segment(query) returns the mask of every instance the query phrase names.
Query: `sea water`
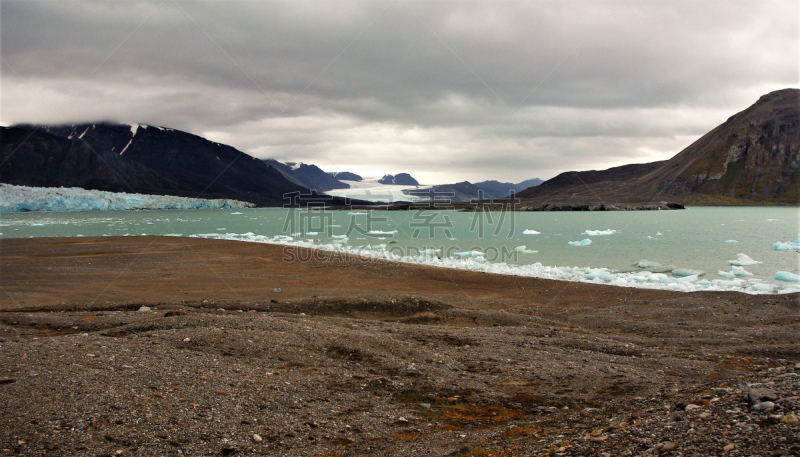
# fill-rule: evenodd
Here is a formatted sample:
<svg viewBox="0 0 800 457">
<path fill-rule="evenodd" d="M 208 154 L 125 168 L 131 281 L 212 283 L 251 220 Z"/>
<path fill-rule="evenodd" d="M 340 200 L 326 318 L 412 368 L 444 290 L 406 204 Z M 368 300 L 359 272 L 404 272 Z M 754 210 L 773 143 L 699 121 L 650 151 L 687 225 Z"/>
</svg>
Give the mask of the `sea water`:
<svg viewBox="0 0 800 457">
<path fill-rule="evenodd" d="M 185 236 L 286 244 L 290 257 L 300 251 L 288 249 L 294 246 L 316 247 L 336 252 L 353 252 L 372 257 L 498 273 L 627 286 L 685 291 L 706 290 L 737 290 L 750 293 L 783 293 L 800 291 L 800 282 L 791 281 L 800 273 L 800 254 L 795 250 L 778 250 L 775 244 L 797 242 L 800 231 L 800 214 L 797 207 L 700 207 L 669 211 L 564 212 L 498 212 L 437 210 L 415 211 L 347 211 L 267 209 L 127 211 L 52 213 L 8 213 L 0 215 L 0 239 L 26 237 L 124 236 Z M 741 253 L 759 263 L 739 262 Z"/>
</svg>

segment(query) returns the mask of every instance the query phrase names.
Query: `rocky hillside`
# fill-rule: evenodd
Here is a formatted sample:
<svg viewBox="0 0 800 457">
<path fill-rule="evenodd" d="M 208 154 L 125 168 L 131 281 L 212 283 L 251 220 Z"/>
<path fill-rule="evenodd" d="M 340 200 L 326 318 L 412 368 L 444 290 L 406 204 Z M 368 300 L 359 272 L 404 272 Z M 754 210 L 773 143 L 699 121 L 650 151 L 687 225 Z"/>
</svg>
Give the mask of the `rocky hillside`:
<svg viewBox="0 0 800 457">
<path fill-rule="evenodd" d="M 346 189 L 350 187 L 349 185 L 340 181 L 329 173 L 325 172 L 315 165 L 311 164 L 297 163 L 292 162 L 284 163 L 279 162 L 273 159 L 266 159 L 262 161 L 278 170 L 286 179 L 309 189 L 315 190 L 321 193 L 334 189 Z"/>
<path fill-rule="evenodd" d="M 283 194 L 298 191 L 307 192 L 306 188 L 285 179 L 276 169 L 232 147 L 210 141 L 195 135 L 177 130 L 152 126 L 99 123 L 92 124 L 53 126 L 26 125 L 2 129 L 2 150 L 0 154 L 0 181 L 11 184 L 42 187 L 80 187 L 93 190 L 169 195 L 188 197 L 233 199 L 251 202 L 261 206 L 278 206 L 284 202 Z"/>
<path fill-rule="evenodd" d="M 418 181 L 411 176 L 410 174 L 406 173 L 400 173 L 396 175 L 386 175 L 381 178 L 378 182 L 381 184 L 392 185 L 413 185 L 415 186 L 419 185 Z"/>
<path fill-rule="evenodd" d="M 749 108 L 729 118 L 726 122 L 709 132 L 668 161 L 623 166 L 601 171 L 567 172 L 519 194 L 525 203 L 627 203 L 669 201 L 698 205 L 781 204 L 797 205 L 800 201 L 800 89 L 785 89 L 765 95 Z"/>
</svg>

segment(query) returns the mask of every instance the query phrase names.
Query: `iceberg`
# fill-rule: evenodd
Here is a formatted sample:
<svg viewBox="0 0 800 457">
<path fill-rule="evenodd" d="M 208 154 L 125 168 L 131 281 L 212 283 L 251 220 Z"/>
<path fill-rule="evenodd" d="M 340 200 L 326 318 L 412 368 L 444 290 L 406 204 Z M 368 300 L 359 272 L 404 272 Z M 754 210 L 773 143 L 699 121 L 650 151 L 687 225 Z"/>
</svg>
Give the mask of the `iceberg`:
<svg viewBox="0 0 800 457">
<path fill-rule="evenodd" d="M 724 242 L 728 244 L 732 244 L 739 243 L 739 242 L 740 241 L 731 239 L 729 240 L 725 240 Z"/>
<path fill-rule="evenodd" d="M 775 273 L 774 277 L 776 280 L 790 282 L 800 282 L 800 275 L 794 273 L 783 271 L 779 271 Z"/>
<path fill-rule="evenodd" d="M 388 231 L 376 230 L 372 230 L 367 232 L 368 235 L 392 235 L 398 232 L 397 231 L 397 230 Z"/>
<path fill-rule="evenodd" d="M 735 276 L 740 277 L 748 277 L 753 276 L 753 274 L 745 270 L 743 267 L 739 266 L 732 266 L 732 271 Z"/>
<path fill-rule="evenodd" d="M 735 275 L 736 274 L 732 271 L 728 271 L 728 272 L 720 270 L 719 269 L 717 274 L 722 277 L 731 278 L 733 278 Z"/>
<path fill-rule="evenodd" d="M 676 268 L 672 270 L 672 276 L 685 277 L 695 276 L 698 277 L 703 275 L 706 273 L 703 271 L 684 268 Z"/>
<path fill-rule="evenodd" d="M 798 238 L 794 241 L 780 242 L 776 242 L 773 244 L 774 250 L 779 251 L 796 251 L 800 250 L 800 234 L 798 234 Z"/>
<path fill-rule="evenodd" d="M 461 252 L 452 254 L 454 257 L 465 258 L 474 258 L 483 257 L 484 253 L 480 251 L 473 250 L 471 251 Z"/>
<path fill-rule="evenodd" d="M 525 229 L 522 233 L 526 235 L 537 235 L 542 233 L 532 229 Z"/>
<path fill-rule="evenodd" d="M 605 230 L 587 230 L 582 233 L 582 235 L 593 236 L 600 236 L 611 235 L 617 233 L 617 230 L 614 230 L 609 229 Z"/>
<path fill-rule="evenodd" d="M 582 247 L 589 246 L 593 243 L 590 239 L 583 239 L 585 240 L 577 241 L 569 241 L 568 244 L 572 246 L 578 246 Z"/>
<path fill-rule="evenodd" d="M 529 254 L 534 254 L 539 252 L 535 250 L 529 250 L 528 251 L 527 246 L 523 245 L 521 246 L 517 246 L 512 249 L 512 252 L 524 253 Z"/>
<path fill-rule="evenodd" d="M 331 235 L 331 238 L 334 239 L 340 239 L 345 240 L 347 239 L 347 235 Z"/>
<path fill-rule="evenodd" d="M 351 216 L 355 216 L 366 215 L 369 213 L 363 212 L 348 212 L 347 215 Z"/>
<path fill-rule="evenodd" d="M 641 260 L 634 265 L 638 267 L 638 268 L 647 269 L 660 268 L 665 266 L 659 262 L 644 260 L 645 259 Z"/>
<path fill-rule="evenodd" d="M 762 262 L 754 260 L 747 255 L 743 253 L 737 253 L 737 259 L 728 261 L 731 265 L 740 266 L 746 266 L 753 265 L 762 264 Z"/>
<path fill-rule="evenodd" d="M 151 195 L 90 190 L 79 188 L 43 188 L 0 184 L 0 213 L 39 211 L 49 212 L 104 211 L 172 209 L 184 210 L 189 209 L 237 209 L 254 207 L 254 204 L 230 199 L 205 199 L 158 195 Z"/>
</svg>

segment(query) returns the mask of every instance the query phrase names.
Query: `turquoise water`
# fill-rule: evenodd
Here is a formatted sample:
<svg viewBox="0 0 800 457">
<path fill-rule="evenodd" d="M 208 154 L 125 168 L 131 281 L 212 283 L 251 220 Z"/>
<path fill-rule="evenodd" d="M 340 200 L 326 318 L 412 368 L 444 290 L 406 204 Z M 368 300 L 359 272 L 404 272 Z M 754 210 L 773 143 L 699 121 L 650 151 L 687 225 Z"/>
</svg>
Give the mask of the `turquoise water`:
<svg viewBox="0 0 800 457">
<path fill-rule="evenodd" d="M 771 292 L 790 291 L 800 284 L 775 280 L 773 275 L 780 270 L 800 275 L 800 255 L 794 251 L 776 251 L 772 244 L 796 240 L 800 231 L 800 213 L 797 207 L 725 207 L 721 208 L 692 208 L 677 211 L 597 212 L 499 212 L 484 213 L 443 211 L 375 211 L 354 213 L 345 211 L 291 211 L 283 209 L 124 211 L 67 213 L 7 213 L 0 215 L 0 238 L 72 236 L 125 236 L 152 235 L 197 236 L 320 246 L 338 250 L 355 250 L 410 261 L 465 268 L 538 276 L 612 283 L 624 282 L 645 287 L 674 288 L 669 282 L 636 279 L 618 273 L 642 271 L 635 266 L 641 259 L 665 265 L 654 271 L 666 274 L 670 278 L 681 278 L 670 271 L 674 268 L 702 271 L 699 281 L 719 281 L 712 288 L 745 289 L 760 282 L 775 284 Z M 740 252 L 762 263 L 743 267 L 752 276 L 724 277 L 717 274 L 719 270 L 731 271 L 729 260 L 736 259 Z M 605 268 L 613 277 L 597 278 L 589 269 Z M 615 230 L 609 235 L 588 236 L 585 230 Z M 567 242 L 591 239 L 590 246 L 572 246 Z M 426 249 L 438 250 L 436 255 L 420 256 Z M 535 230 L 538 234 L 525 234 L 523 230 Z M 742 284 L 728 284 L 736 279 Z"/>
</svg>

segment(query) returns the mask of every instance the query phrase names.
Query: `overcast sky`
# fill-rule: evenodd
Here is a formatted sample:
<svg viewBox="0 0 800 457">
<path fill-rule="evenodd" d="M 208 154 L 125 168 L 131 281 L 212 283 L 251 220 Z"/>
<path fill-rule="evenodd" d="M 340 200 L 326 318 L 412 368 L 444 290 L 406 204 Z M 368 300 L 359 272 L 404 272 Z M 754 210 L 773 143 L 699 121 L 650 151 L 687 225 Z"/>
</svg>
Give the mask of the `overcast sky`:
<svg viewBox="0 0 800 457">
<path fill-rule="evenodd" d="M 57 124 L 105 120 L 173 127 L 231 145 L 256 157 L 313 163 L 328 171 L 350 171 L 369 176 L 407 172 L 426 184 L 493 179 L 516 182 L 535 177 L 548 179 L 563 171 L 595 169 L 667 159 L 769 91 L 798 86 L 798 32 L 800 1 L 783 1 L 425 1 L 153 1 L 2 1 L 2 126 L 25 122 Z"/>
</svg>

